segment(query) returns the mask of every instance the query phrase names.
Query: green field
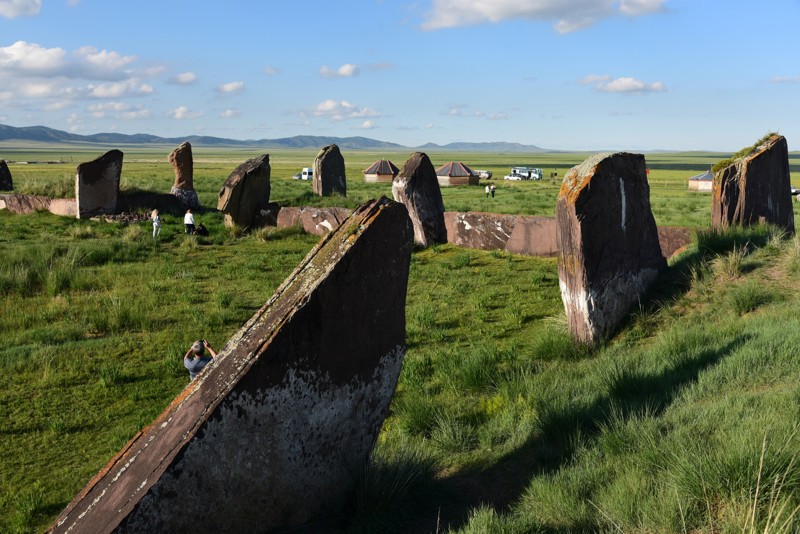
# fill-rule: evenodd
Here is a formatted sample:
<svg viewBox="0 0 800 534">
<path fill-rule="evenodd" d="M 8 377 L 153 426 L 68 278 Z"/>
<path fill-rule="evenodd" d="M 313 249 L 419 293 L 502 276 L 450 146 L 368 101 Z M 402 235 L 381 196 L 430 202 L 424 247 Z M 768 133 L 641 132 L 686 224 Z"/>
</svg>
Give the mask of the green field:
<svg viewBox="0 0 800 534">
<path fill-rule="evenodd" d="M 372 458 L 343 519 L 331 531 L 366 532 L 793 532 L 800 528 L 800 471 L 795 453 L 800 445 L 800 319 L 795 311 L 800 303 L 800 240 L 763 227 L 721 235 L 705 232 L 677 259 L 615 338 L 592 352 L 573 344 L 566 332 L 555 260 L 439 246 L 412 254 L 407 307 L 407 354 L 394 401 Z M 0 532 L 40 532 L 122 445 L 163 410 L 188 382 L 180 358 L 192 341 L 202 336 L 219 349 L 265 301 L 318 239 L 291 228 L 244 232 L 226 230 L 215 207 L 218 189 L 231 170 L 256 152 L 195 149 L 195 185 L 205 209 L 198 217 L 212 232 L 208 239 L 184 235 L 179 218 L 166 215 L 160 241 L 153 242 L 149 223 L 125 225 L 60 218 L 44 213 L 21 216 L 0 211 L 0 374 Z M 498 198 L 486 200 L 482 187 L 444 188 L 445 209 L 553 215 L 559 182 L 503 182 L 502 177 L 512 165 L 538 166 L 561 177 L 586 154 L 430 154 L 435 166 L 454 159 L 494 172 Z M 658 224 L 705 228 L 710 218 L 710 194 L 687 193 L 685 181 L 727 154 L 648 154 L 652 205 Z M 349 178 L 348 198 L 318 199 L 310 195 L 311 184 L 289 178 L 313 160 L 313 151 L 272 151 L 272 200 L 288 204 L 320 203 L 353 206 L 369 198 L 391 194 L 389 184 L 364 184 L 360 172 L 381 156 L 401 166 L 408 153 L 344 152 Z M 63 164 L 10 165 L 17 192 L 73 196 L 75 166 L 100 154 L 32 147 L 0 149 L 2 159 L 21 161 L 65 160 Z M 168 191 L 174 178 L 164 149 L 125 149 L 122 191 Z M 792 155 L 792 171 L 797 177 L 799 156 Z"/>
</svg>

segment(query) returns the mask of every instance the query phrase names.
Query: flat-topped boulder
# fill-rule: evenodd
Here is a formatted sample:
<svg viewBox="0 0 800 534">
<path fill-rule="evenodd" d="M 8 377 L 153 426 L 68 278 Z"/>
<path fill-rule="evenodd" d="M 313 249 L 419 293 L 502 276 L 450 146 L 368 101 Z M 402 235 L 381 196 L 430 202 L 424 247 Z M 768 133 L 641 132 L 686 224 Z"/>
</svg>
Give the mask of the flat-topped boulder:
<svg viewBox="0 0 800 534">
<path fill-rule="evenodd" d="M 279 209 L 276 219 L 276 226 L 283 227 L 288 227 L 297 225 L 302 226 L 305 232 L 314 235 L 324 235 L 332 231 L 336 228 L 351 214 L 351 210 L 345 208 L 333 207 L 322 208 L 310 207 L 288 207 Z"/>
<path fill-rule="evenodd" d="M 123 153 L 116 149 L 108 152 L 90 162 L 81 163 L 77 168 L 75 189 L 77 206 L 77 218 L 83 219 L 103 214 L 112 214 L 116 212 L 123 157 Z"/>
<path fill-rule="evenodd" d="M 229 176 L 219 193 L 217 209 L 223 212 L 225 225 L 229 227 L 235 225 L 248 228 L 253 225 L 259 208 L 269 203 L 270 189 L 270 172 L 269 155 L 265 154 L 247 161 L 238 166 Z"/>
<path fill-rule="evenodd" d="M 333 144 L 324 147 L 320 150 L 315 159 L 313 167 L 313 190 L 317 195 L 324 196 L 329 196 L 335 194 L 346 196 L 346 176 L 344 159 L 337 145 Z"/>
<path fill-rule="evenodd" d="M 16 214 L 27 214 L 39 211 L 49 211 L 51 202 L 49 197 L 38 195 L 12 194 L 0 194 L 0 208 Z"/>
<path fill-rule="evenodd" d="M 505 250 L 511 253 L 534 256 L 556 256 L 558 249 L 556 235 L 556 219 L 552 217 L 517 216 L 511 233 L 505 246 Z"/>
<path fill-rule="evenodd" d="M 779 226 L 790 232 L 794 232 L 794 216 L 792 202 L 787 140 L 782 136 L 773 133 L 762 140 L 742 155 L 715 172 L 712 190 L 712 228 L 723 228 L 735 225 L 747 226 L 756 224 L 769 223 Z"/>
<path fill-rule="evenodd" d="M 414 239 L 416 244 L 422 247 L 426 247 L 436 243 L 447 243 L 447 231 L 444 218 L 444 206 L 436 171 L 427 155 L 421 152 L 414 152 L 404 164 L 401 171 L 394 179 L 392 185 L 392 193 L 395 200 L 404 204 L 408 210 L 414 229 Z"/>
<path fill-rule="evenodd" d="M 447 232 L 447 242 L 463 247 L 486 250 L 504 250 L 515 225 L 517 216 L 476 212 L 444 212 L 444 219 Z"/>
<path fill-rule="evenodd" d="M 168 160 L 173 167 L 175 178 L 170 193 L 181 199 L 185 207 L 193 209 L 199 207 L 199 200 L 196 192 L 193 186 L 193 161 L 192 148 L 190 142 L 184 142 L 169 153 Z"/>
<path fill-rule="evenodd" d="M 303 525 L 341 514 L 373 447 L 393 396 L 405 351 L 405 305 L 413 232 L 405 207 L 382 198 L 361 206 L 338 228 L 321 240 L 260 310 L 228 342 L 216 357 L 152 424 L 132 439 L 85 487 L 52 524 L 48 532 L 269 532 L 281 529 L 303 530 Z"/>
<path fill-rule="evenodd" d="M 638 302 L 666 264 L 660 248 L 658 234 L 650 206 L 644 155 L 624 153 L 607 153 L 592 156 L 566 174 L 559 193 L 556 208 L 559 281 L 561 292 L 571 334 L 577 341 L 591 345 L 602 342 L 614 332 L 633 304 Z"/>
<path fill-rule="evenodd" d="M 0 191 L 13 191 L 13 182 L 11 173 L 6 161 L 4 160 L 0 160 Z"/>
</svg>

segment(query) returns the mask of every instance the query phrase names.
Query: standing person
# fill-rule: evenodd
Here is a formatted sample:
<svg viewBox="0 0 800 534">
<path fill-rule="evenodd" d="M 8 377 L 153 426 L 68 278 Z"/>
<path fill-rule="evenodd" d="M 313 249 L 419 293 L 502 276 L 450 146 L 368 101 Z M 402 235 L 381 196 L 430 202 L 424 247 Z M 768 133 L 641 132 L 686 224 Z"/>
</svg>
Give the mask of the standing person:
<svg viewBox="0 0 800 534">
<path fill-rule="evenodd" d="M 186 234 L 194 234 L 195 230 L 195 223 L 193 214 L 191 209 L 187 209 L 186 213 L 184 217 L 185 231 Z"/>
<path fill-rule="evenodd" d="M 157 238 L 160 234 L 161 228 L 161 223 L 158 210 L 154 209 L 151 214 L 151 219 L 153 226 L 153 239 Z"/>
<path fill-rule="evenodd" d="M 490 187 L 492 199 L 493 198 L 495 197 L 495 192 L 496 188 L 494 184 L 491 184 L 491 189 Z"/>
<path fill-rule="evenodd" d="M 190 381 L 194 380 L 200 372 L 217 354 L 207 341 L 202 339 L 193 343 L 183 358 L 184 365 L 190 373 Z"/>
<path fill-rule="evenodd" d="M 490 192 L 490 186 L 487 184 L 485 188 L 486 198 L 489 198 Z"/>
</svg>

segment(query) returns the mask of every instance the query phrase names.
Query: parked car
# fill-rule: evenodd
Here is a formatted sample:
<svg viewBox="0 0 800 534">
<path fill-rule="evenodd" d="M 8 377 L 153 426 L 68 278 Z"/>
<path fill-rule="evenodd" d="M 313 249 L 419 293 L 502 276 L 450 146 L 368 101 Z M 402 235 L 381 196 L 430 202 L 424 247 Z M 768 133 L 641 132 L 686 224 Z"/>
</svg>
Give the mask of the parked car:
<svg viewBox="0 0 800 534">
<path fill-rule="evenodd" d="M 543 176 L 543 171 L 541 168 L 523 167 L 513 167 L 510 173 L 503 178 L 506 180 L 541 180 Z"/>
<path fill-rule="evenodd" d="M 293 179 L 306 180 L 313 180 L 313 168 L 302 168 L 301 172 L 296 173 L 292 177 Z"/>
<path fill-rule="evenodd" d="M 492 171 L 487 170 L 483 170 L 473 169 L 473 171 L 479 178 L 484 179 L 491 179 L 493 174 Z"/>
</svg>

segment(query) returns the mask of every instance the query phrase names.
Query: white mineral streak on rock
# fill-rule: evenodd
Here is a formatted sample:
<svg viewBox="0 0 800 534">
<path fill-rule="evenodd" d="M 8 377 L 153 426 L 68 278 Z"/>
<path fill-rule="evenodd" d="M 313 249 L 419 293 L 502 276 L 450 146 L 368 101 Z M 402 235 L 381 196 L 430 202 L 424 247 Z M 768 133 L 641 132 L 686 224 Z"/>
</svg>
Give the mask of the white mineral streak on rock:
<svg viewBox="0 0 800 534">
<path fill-rule="evenodd" d="M 626 229 L 626 196 L 624 182 L 623 178 L 619 176 L 619 180 L 621 195 L 621 228 L 625 233 Z"/>
<path fill-rule="evenodd" d="M 326 228 L 327 228 L 328 232 L 333 231 L 333 227 L 329 221 L 325 220 L 324 220 L 318 224 L 320 225 L 318 226 L 322 226 Z"/>
</svg>

